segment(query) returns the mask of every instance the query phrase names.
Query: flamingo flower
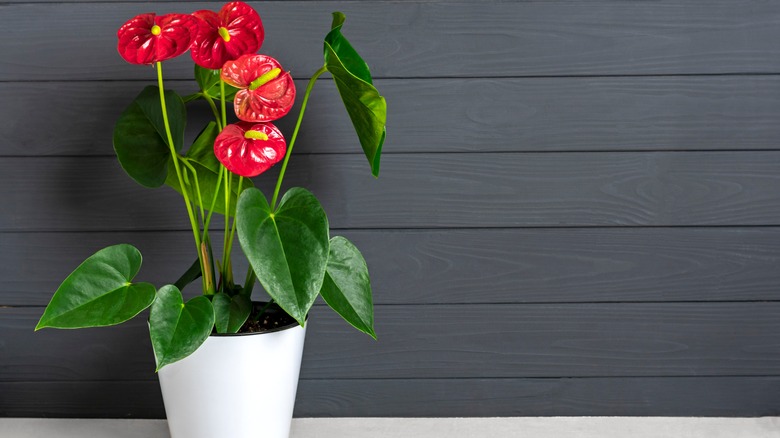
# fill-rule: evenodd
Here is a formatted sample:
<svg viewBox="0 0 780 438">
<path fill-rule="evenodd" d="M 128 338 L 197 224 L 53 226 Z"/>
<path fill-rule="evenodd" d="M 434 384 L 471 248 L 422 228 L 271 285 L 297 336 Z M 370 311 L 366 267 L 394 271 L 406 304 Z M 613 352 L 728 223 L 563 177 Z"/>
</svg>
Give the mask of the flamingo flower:
<svg viewBox="0 0 780 438">
<path fill-rule="evenodd" d="M 217 137 L 214 144 L 214 151 L 217 158 L 230 172 L 246 177 L 254 177 L 264 172 L 280 161 L 286 154 L 286 142 L 282 134 L 277 127 L 270 123 L 258 123 L 241 122 L 228 125 Z"/>
<path fill-rule="evenodd" d="M 265 55 L 244 55 L 235 60 L 226 62 L 222 68 L 221 76 L 225 83 L 240 89 L 236 94 L 234 100 L 235 113 L 240 120 L 251 122 L 269 122 L 277 119 L 287 114 L 291 109 L 295 99 L 295 86 L 291 75 L 283 70 L 279 62 L 273 58 Z"/>
<path fill-rule="evenodd" d="M 245 54 L 253 54 L 257 52 L 262 44 L 264 37 L 264 31 L 260 17 L 252 7 L 240 1 L 236 1 L 225 4 L 218 13 L 208 10 L 194 11 L 193 16 L 199 18 L 199 25 L 198 32 L 191 50 L 191 56 L 195 63 L 202 67 L 210 69 L 220 69 L 226 61 L 234 60 Z"/>
<path fill-rule="evenodd" d="M 153 13 L 137 15 L 120 27 L 117 33 L 118 39 L 118 51 L 124 60 L 133 64 L 152 64 L 179 56 L 188 50 L 197 34 L 198 30 L 198 20 L 190 15 L 182 14 L 169 14 L 159 16 Z"/>
</svg>

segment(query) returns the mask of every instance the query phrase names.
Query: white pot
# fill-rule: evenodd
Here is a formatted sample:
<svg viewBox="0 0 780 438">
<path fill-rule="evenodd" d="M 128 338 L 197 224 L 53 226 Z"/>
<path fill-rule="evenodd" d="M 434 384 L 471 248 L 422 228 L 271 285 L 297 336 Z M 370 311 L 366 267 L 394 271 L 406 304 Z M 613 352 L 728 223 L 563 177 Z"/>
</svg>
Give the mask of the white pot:
<svg viewBox="0 0 780 438">
<path fill-rule="evenodd" d="M 276 331 L 248 334 L 210 336 L 200 348 L 187 358 L 164 367 L 158 372 L 171 438 L 288 438 L 291 424 L 306 329 L 296 324 Z"/>
</svg>

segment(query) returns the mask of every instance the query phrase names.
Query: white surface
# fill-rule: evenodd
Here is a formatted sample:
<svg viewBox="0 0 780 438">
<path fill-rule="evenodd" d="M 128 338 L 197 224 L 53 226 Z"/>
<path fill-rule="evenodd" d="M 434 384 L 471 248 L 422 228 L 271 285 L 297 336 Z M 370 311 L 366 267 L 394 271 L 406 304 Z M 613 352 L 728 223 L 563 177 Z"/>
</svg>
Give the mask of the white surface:
<svg viewBox="0 0 780 438">
<path fill-rule="evenodd" d="M 780 437 L 780 417 L 752 418 L 678 418 L 656 417 L 649 418 L 629 417 L 547 417 L 543 418 L 525 417 L 521 418 L 437 418 L 431 419 L 365 418 L 311 419 L 294 419 L 291 438 L 476 438 L 480 437 L 497 438 L 507 437 L 560 438 L 654 438 L 660 437 L 679 438 L 747 438 Z M 0 438 L 169 438 L 165 420 L 25 419 L 0 418 Z"/>
<path fill-rule="evenodd" d="M 211 336 L 191 355 L 182 360 L 166 366 L 159 371 L 159 380 L 172 438 L 289 438 L 306 329 L 298 325 L 281 331 L 232 336 Z M 261 376 L 274 376 L 270 380 Z M 258 433 L 262 426 L 262 436 Z"/>
</svg>

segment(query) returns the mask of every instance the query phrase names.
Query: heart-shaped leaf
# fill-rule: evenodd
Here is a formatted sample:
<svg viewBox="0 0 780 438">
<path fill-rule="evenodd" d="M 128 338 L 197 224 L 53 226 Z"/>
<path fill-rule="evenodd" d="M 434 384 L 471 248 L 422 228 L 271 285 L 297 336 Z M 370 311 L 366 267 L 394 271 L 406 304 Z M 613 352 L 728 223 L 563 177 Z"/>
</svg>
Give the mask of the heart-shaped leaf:
<svg viewBox="0 0 780 438">
<path fill-rule="evenodd" d="M 220 86 L 221 72 L 218 68 L 214 70 L 205 68 L 195 64 L 195 78 L 202 93 L 216 100 L 220 100 L 221 93 Z M 225 83 L 225 95 L 226 101 L 233 101 L 238 90 L 238 89 Z"/>
<path fill-rule="evenodd" d="M 373 307 L 371 287 L 367 265 L 359 250 L 344 237 L 336 236 L 330 240 L 329 255 L 326 274 L 321 293 L 327 304 L 354 327 L 376 339 L 376 335 L 373 326 Z"/>
<path fill-rule="evenodd" d="M 228 294 L 222 293 L 218 293 L 213 296 L 212 302 L 215 313 L 215 326 L 218 333 L 237 333 L 250 315 L 252 308 L 251 300 L 247 296 L 241 295 L 236 295 L 231 298 Z"/>
<path fill-rule="evenodd" d="M 325 38 L 324 49 L 325 66 L 332 75 L 357 134 L 364 152 L 370 164 L 372 173 L 376 177 L 379 173 L 381 153 L 386 133 L 386 102 L 373 85 L 369 67 L 341 33 L 341 29 L 345 20 L 345 15 L 340 12 L 334 12 L 332 28 Z"/>
<path fill-rule="evenodd" d="M 121 115 L 115 126 L 113 134 L 113 145 L 121 166 L 132 179 L 144 186 L 154 188 L 164 184 L 168 173 L 168 167 L 171 161 L 171 155 L 164 125 L 158 87 L 147 86 Z M 166 90 L 165 96 L 169 122 L 176 152 L 182 149 L 186 118 L 186 110 L 183 100 L 174 91 Z"/>
<path fill-rule="evenodd" d="M 321 289 L 327 264 L 329 242 L 328 237 L 329 230 L 327 216 L 315 196 L 303 188 L 293 188 L 284 195 L 276 211 L 272 212 L 264 195 L 258 189 L 248 189 L 239 198 L 236 216 L 239 241 L 259 281 L 276 303 L 303 326 L 307 313 Z"/>
<path fill-rule="evenodd" d="M 148 283 L 130 283 L 140 269 L 142 260 L 141 253 L 134 247 L 125 243 L 104 248 L 88 258 L 68 276 L 58 288 L 44 312 L 35 330 L 47 327 L 58 328 L 79 328 L 115 325 L 127 321 L 151 305 L 155 297 L 155 287 Z"/>
<path fill-rule="evenodd" d="M 184 303 L 181 293 L 177 287 L 172 285 L 166 285 L 157 292 L 157 297 L 151 308 L 149 322 L 150 335 L 157 363 L 157 370 L 168 364 L 178 361 L 192 354 L 208 337 L 212 331 L 215 319 L 212 303 L 206 296 L 200 295 Z"/>
</svg>

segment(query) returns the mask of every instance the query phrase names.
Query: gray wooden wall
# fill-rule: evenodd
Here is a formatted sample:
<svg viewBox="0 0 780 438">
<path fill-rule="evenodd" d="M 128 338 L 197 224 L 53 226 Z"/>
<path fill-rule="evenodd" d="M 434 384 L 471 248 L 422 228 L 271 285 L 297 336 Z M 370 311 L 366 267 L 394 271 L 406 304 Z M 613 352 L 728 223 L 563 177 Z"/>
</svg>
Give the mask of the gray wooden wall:
<svg viewBox="0 0 780 438">
<path fill-rule="evenodd" d="M 266 23 L 265 53 L 278 57 L 301 82 L 317 69 L 331 10 L 347 13 L 345 32 L 371 64 L 377 85 L 389 102 L 388 134 L 381 178 L 373 180 L 329 79 L 317 84 L 287 184 L 308 186 L 322 199 L 335 233 L 346 235 L 363 249 L 374 281 L 378 343 L 352 330 L 320 304 L 313 312 L 298 395 L 297 416 L 710 415 L 737 416 L 780 414 L 780 37 L 780 3 L 763 1 L 590 1 L 484 2 L 389 1 L 323 2 L 268 1 L 254 3 Z M 193 259 L 183 208 L 172 190 L 144 190 L 123 174 L 111 150 L 111 125 L 140 88 L 155 81 L 153 69 L 125 64 L 115 52 L 115 29 L 135 13 L 217 9 L 222 3 L 157 2 L 30 1 L 0 3 L 0 369 L 0 414 L 9 416 L 155 417 L 164 415 L 144 318 L 110 329 L 32 332 L 35 323 L 59 282 L 83 259 L 104 245 L 134 242 L 146 256 L 141 278 L 161 284 L 174 280 Z M 192 91 L 188 64 L 173 61 L 166 66 L 171 88 Z M 268 192 L 276 173 L 272 171 L 255 182 Z M 280 123 L 288 133 L 292 119 Z"/>
</svg>

